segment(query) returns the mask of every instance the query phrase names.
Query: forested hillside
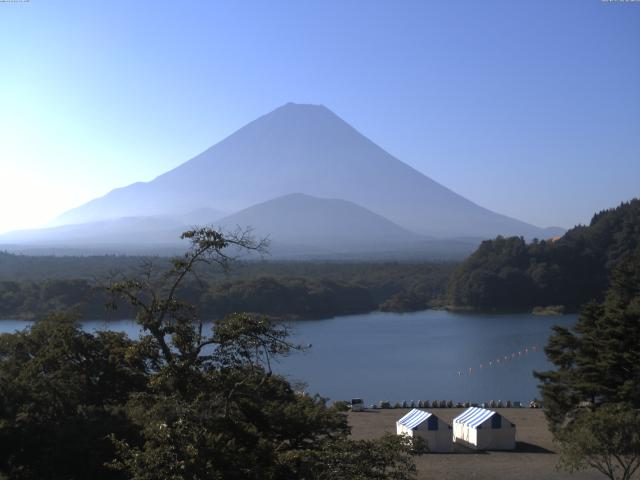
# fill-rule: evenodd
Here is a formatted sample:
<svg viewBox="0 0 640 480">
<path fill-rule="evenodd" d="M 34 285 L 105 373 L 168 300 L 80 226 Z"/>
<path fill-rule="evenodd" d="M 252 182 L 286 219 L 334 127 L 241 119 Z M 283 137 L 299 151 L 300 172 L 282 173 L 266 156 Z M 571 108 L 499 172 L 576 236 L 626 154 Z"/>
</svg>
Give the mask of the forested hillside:
<svg viewBox="0 0 640 480">
<path fill-rule="evenodd" d="M 616 208 L 596 213 L 588 226 L 577 226 L 557 240 L 536 240 L 528 244 L 520 237 L 505 238 L 501 237 L 484 242 L 453 274 L 448 289 L 448 301 L 451 306 L 484 310 L 519 310 L 530 309 L 536 306 L 563 305 L 567 311 L 574 311 L 590 300 L 602 300 L 606 288 L 609 273 L 623 255 L 637 249 L 640 243 L 640 199 L 635 199 Z"/>
<path fill-rule="evenodd" d="M 319 318 L 337 315 L 369 312 L 380 308 L 390 311 L 405 311 L 425 309 L 443 303 L 447 283 L 455 263 L 372 263 L 316 262 L 239 262 L 227 275 L 206 266 L 198 272 L 199 280 L 183 284 L 181 295 L 197 306 L 202 315 L 208 318 L 219 318 L 230 313 L 243 311 L 258 312 L 278 318 Z M 75 311 L 85 319 L 120 318 L 131 318 L 132 312 L 124 306 L 113 312 L 104 310 L 107 299 L 104 287 L 114 273 L 134 277 L 142 264 L 154 263 L 157 269 L 162 270 L 169 265 L 169 259 L 117 256 L 67 257 L 32 257 L 0 253 L 0 318 L 38 318 L 52 311 Z"/>
</svg>

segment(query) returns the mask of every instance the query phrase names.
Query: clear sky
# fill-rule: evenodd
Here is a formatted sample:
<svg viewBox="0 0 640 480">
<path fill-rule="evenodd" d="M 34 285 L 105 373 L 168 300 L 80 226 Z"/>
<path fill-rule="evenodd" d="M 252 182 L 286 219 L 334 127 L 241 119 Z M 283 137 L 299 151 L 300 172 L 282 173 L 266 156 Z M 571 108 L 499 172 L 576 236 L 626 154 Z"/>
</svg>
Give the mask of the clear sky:
<svg viewBox="0 0 640 480">
<path fill-rule="evenodd" d="M 289 101 L 324 104 L 392 154 L 478 204 L 541 226 L 587 223 L 593 212 L 640 195 L 640 2 L 588 0 L 482 1 L 348 1 L 266 1 L 124 0 L 94 1 L 32 0 L 24 3 L 0 2 L 0 231 L 42 224 L 63 211 L 129 183 L 148 180 L 185 161 L 253 119 Z"/>
</svg>

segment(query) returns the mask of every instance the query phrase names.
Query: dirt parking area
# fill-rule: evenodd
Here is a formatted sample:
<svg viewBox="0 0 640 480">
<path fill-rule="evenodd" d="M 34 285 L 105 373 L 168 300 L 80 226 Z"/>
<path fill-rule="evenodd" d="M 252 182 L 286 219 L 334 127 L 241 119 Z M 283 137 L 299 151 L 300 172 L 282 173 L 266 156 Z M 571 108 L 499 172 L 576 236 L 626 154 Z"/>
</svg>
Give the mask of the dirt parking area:
<svg viewBox="0 0 640 480">
<path fill-rule="evenodd" d="M 517 447 L 515 451 L 503 452 L 494 451 L 486 452 L 476 452 L 456 445 L 454 453 L 448 454 L 427 454 L 417 457 L 418 479 L 483 479 L 553 480 L 557 479 L 596 480 L 605 478 L 595 470 L 590 470 L 571 474 L 557 469 L 558 458 L 542 410 L 522 408 L 524 409 L 495 409 L 510 421 L 516 424 L 516 433 Z M 391 409 L 389 410 L 368 410 L 364 412 L 349 413 L 349 422 L 352 427 L 352 437 L 356 439 L 369 439 L 376 438 L 387 432 L 396 434 L 395 422 L 410 409 Z M 430 409 L 439 417 L 448 423 L 465 409 Z"/>
</svg>

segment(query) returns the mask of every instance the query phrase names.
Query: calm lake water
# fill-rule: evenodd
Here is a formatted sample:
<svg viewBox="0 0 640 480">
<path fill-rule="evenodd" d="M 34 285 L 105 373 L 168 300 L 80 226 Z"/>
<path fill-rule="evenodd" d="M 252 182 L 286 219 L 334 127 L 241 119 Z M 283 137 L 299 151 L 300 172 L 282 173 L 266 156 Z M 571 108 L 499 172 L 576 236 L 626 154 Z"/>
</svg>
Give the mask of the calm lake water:
<svg viewBox="0 0 640 480">
<path fill-rule="evenodd" d="M 576 316 L 547 317 L 524 314 L 485 315 L 452 313 L 443 311 L 425 311 L 406 314 L 395 314 L 378 312 L 320 320 L 289 322 L 293 340 L 301 344 L 312 345 L 308 352 L 293 354 L 279 361 L 274 368 L 292 381 L 305 381 L 309 393 L 318 393 L 333 400 L 360 397 L 368 404 L 383 400 L 397 401 L 427 399 L 463 401 L 516 400 L 527 402 L 539 395 L 532 371 L 550 368 L 543 351 L 553 325 L 570 326 L 576 321 Z M 89 331 L 109 328 L 137 337 L 139 329 L 132 321 L 89 321 L 82 324 Z M 0 332 L 11 332 L 28 326 L 27 321 L 0 320 Z"/>
</svg>

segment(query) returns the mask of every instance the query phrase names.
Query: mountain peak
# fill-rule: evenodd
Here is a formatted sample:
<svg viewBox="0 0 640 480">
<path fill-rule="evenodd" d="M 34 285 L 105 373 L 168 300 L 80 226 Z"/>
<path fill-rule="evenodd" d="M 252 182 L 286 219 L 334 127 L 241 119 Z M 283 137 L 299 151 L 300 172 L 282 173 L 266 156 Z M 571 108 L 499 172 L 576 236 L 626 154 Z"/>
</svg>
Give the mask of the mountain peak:
<svg viewBox="0 0 640 480">
<path fill-rule="evenodd" d="M 346 123 L 341 119 L 332 111 L 324 105 L 320 104 L 310 104 L 289 102 L 262 116 L 256 122 L 265 121 L 272 121 L 275 119 L 285 119 L 295 122 L 323 119 L 328 122 L 335 121 L 342 123 Z"/>
<path fill-rule="evenodd" d="M 276 110 L 283 109 L 294 110 L 298 111 L 309 110 L 309 111 L 314 110 L 319 110 L 330 111 L 326 106 L 322 104 L 300 103 L 291 102 L 287 102 L 287 103 L 277 108 Z"/>
</svg>

